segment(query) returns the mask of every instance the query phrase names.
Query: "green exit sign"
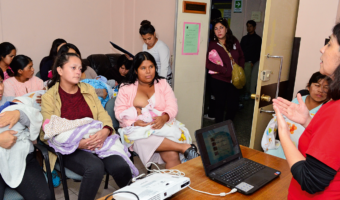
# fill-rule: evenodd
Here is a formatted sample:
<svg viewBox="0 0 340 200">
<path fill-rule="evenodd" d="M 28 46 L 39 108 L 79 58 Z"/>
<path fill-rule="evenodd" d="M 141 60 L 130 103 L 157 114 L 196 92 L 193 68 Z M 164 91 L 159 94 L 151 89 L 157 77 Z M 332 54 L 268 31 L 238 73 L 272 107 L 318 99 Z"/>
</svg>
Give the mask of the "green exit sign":
<svg viewBox="0 0 340 200">
<path fill-rule="evenodd" d="M 241 0 L 235 0 L 234 5 L 234 13 L 242 13 L 243 1 Z"/>
</svg>

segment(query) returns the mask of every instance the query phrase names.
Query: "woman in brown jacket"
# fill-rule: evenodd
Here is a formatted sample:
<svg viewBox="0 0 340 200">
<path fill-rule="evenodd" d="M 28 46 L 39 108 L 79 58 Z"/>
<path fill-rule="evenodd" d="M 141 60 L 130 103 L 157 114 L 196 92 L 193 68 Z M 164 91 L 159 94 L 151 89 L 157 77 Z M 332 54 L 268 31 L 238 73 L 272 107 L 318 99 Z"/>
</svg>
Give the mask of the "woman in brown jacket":
<svg viewBox="0 0 340 200">
<path fill-rule="evenodd" d="M 95 199 L 96 194 L 102 180 L 105 170 L 113 177 L 119 187 L 125 187 L 132 177 L 132 173 L 128 164 L 120 155 L 112 155 L 103 159 L 98 158 L 96 155 L 82 150 L 93 150 L 96 148 L 101 148 L 106 138 L 110 135 L 115 133 L 112 127 L 112 122 L 110 117 L 101 104 L 97 96 L 93 87 L 85 83 L 80 83 L 82 65 L 79 56 L 73 53 L 66 53 L 57 57 L 53 67 L 53 77 L 48 85 L 49 90 L 42 96 L 41 111 L 44 121 L 54 115 L 71 120 L 89 117 L 102 122 L 103 124 L 103 129 L 94 134 L 92 137 L 80 141 L 78 149 L 74 152 L 68 155 L 63 155 L 64 165 L 71 170 L 83 177 L 80 188 L 78 199 L 84 200 L 89 199 Z M 40 137 L 43 142 L 44 132 L 42 131 Z"/>
</svg>

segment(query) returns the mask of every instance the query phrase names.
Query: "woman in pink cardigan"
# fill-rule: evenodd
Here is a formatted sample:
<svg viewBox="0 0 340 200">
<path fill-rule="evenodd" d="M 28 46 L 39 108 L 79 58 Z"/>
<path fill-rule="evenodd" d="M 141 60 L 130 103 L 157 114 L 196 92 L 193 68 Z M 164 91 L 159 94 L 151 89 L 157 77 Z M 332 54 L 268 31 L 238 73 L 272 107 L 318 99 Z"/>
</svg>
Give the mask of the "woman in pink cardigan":
<svg viewBox="0 0 340 200">
<path fill-rule="evenodd" d="M 165 123 L 175 118 L 178 112 L 177 101 L 171 88 L 165 79 L 159 76 L 156 69 L 157 67 L 155 60 L 152 55 L 147 52 L 140 52 L 134 57 L 133 64 L 129 72 L 129 80 L 120 87 L 114 108 L 116 117 L 120 123 L 120 127 L 144 127 L 152 124 L 152 129 L 161 129 Z M 181 163 L 179 157 L 179 153 L 183 153 L 187 161 L 198 156 L 197 150 L 196 146 L 182 143 L 177 143 L 164 137 L 152 135 L 145 139 L 135 140 L 132 147 L 134 151 L 138 153 L 142 161 L 162 163 L 166 162 L 166 168 L 170 168 Z M 155 99 L 154 108 L 163 113 L 161 116 L 155 116 L 153 121 L 149 123 L 139 120 L 121 119 L 120 114 L 124 111 L 132 107 L 139 108 L 143 108 L 148 105 L 151 99 Z"/>
<path fill-rule="evenodd" d="M 35 76 L 34 75 L 34 71 L 32 59 L 27 56 L 23 55 L 18 55 L 16 56 L 15 56 L 10 65 L 14 73 L 14 76 L 7 79 L 4 82 L 5 89 L 4 90 L 4 96 L 9 96 L 16 97 L 24 95 L 28 93 L 35 92 L 33 91 L 43 90 L 44 86 L 43 85 L 43 81 L 39 78 Z M 40 96 L 37 100 L 38 103 L 42 102 Z"/>
</svg>

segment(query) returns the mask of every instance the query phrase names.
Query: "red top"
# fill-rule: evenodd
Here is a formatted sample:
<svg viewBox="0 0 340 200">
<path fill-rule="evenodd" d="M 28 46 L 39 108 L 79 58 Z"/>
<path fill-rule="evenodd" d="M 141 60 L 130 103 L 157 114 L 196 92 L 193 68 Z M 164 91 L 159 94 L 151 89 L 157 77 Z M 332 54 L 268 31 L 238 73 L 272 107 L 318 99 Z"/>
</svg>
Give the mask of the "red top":
<svg viewBox="0 0 340 200">
<path fill-rule="evenodd" d="M 67 93 L 59 86 L 59 93 L 61 100 L 62 104 L 61 109 L 61 118 L 65 118 L 69 120 L 81 119 L 86 117 L 93 118 L 93 115 L 88 105 L 80 91 L 80 88 L 75 94 L 71 94 Z M 110 130 L 110 134 L 108 135 L 112 134 L 113 130 L 110 126 L 105 126 L 102 128 L 106 128 Z"/>
<path fill-rule="evenodd" d="M 214 71 L 219 73 L 217 74 L 212 74 L 211 76 L 216 79 L 230 83 L 231 82 L 232 72 L 232 68 L 230 59 L 227 53 L 224 49 L 224 48 L 219 45 L 218 45 L 217 41 L 211 41 L 209 44 L 207 54 L 206 65 L 206 69 Z M 234 60 L 237 64 L 243 68 L 244 68 L 245 59 L 240 45 L 238 41 L 236 40 L 235 44 L 232 46 L 235 47 L 230 52 Z M 209 52 L 213 49 L 215 49 L 221 58 L 223 63 L 223 67 L 212 62 L 208 59 L 208 56 Z"/>
<path fill-rule="evenodd" d="M 340 131 L 339 127 L 340 119 L 340 100 L 332 101 L 322 106 L 299 139 L 299 149 L 305 158 L 307 153 L 333 169 L 339 171 L 340 167 Z M 293 177 L 289 189 L 288 199 L 320 199 L 324 200 L 331 199 L 340 199 L 340 173 L 338 172 L 334 178 L 330 183 L 328 187 L 326 187 L 324 191 L 313 194 L 310 194 L 302 190 L 300 185 Z"/>
</svg>

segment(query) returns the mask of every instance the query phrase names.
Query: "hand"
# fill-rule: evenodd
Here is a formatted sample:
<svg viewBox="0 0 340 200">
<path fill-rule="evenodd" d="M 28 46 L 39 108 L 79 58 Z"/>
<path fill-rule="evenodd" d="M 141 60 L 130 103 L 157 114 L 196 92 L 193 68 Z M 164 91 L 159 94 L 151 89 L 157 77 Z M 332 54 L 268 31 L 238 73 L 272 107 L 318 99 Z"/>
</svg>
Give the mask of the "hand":
<svg viewBox="0 0 340 200">
<path fill-rule="evenodd" d="M 221 65 L 221 62 L 220 61 L 216 61 L 217 66 L 218 65 Z"/>
<path fill-rule="evenodd" d="M 85 149 L 89 150 L 94 151 L 95 147 L 94 149 L 93 145 L 92 145 L 88 142 L 92 140 L 89 138 L 87 139 L 82 139 L 79 143 L 78 149 Z"/>
<path fill-rule="evenodd" d="M 278 132 L 280 136 L 280 138 L 286 136 L 287 134 L 289 138 L 290 137 L 289 135 L 290 131 L 289 133 L 289 128 L 287 123 L 281 113 L 279 108 L 275 105 L 273 106 L 275 107 L 273 107 L 276 114 L 276 116 L 278 127 Z"/>
<path fill-rule="evenodd" d="M 152 129 L 161 129 L 164 125 L 169 119 L 169 115 L 167 114 L 163 114 L 165 115 L 154 117 L 153 119 L 155 120 L 152 122 L 151 123 L 152 126 L 153 124 Z"/>
<path fill-rule="evenodd" d="M 37 103 L 41 105 L 41 96 L 43 95 L 38 95 L 36 101 Z"/>
<path fill-rule="evenodd" d="M 108 93 L 107 93 L 106 89 L 103 89 L 103 98 L 105 99 L 107 97 Z"/>
<path fill-rule="evenodd" d="M 88 143 L 91 146 L 88 146 L 92 149 L 99 148 L 99 149 L 103 146 L 104 142 L 110 133 L 110 130 L 106 128 L 105 128 L 101 130 L 96 132 L 94 135 L 90 135 L 90 137 Z"/>
<path fill-rule="evenodd" d="M 18 131 L 8 130 L 6 131 L 5 131 L 1 133 L 0 134 L 0 147 L 7 149 L 10 149 L 16 142 L 17 138 L 18 137 L 14 136 L 17 132 Z"/>
<path fill-rule="evenodd" d="M 311 120 L 311 119 L 308 108 L 307 107 L 303 101 L 301 95 L 299 94 L 298 93 L 297 97 L 299 104 L 296 104 L 282 98 L 273 99 L 273 105 L 277 107 L 278 110 L 290 120 L 300 124 L 306 128 Z"/>
<path fill-rule="evenodd" d="M 147 126 L 151 124 L 151 122 L 149 123 L 145 122 L 141 120 L 136 120 L 138 121 L 134 122 L 134 126 L 139 126 L 143 127 Z"/>
<path fill-rule="evenodd" d="M 17 110 L 13 110 L 15 111 L 7 111 L 0 114 L 0 127 L 4 127 L 8 125 L 10 126 L 8 128 L 10 129 L 19 121 L 20 117 L 20 112 Z"/>
</svg>

